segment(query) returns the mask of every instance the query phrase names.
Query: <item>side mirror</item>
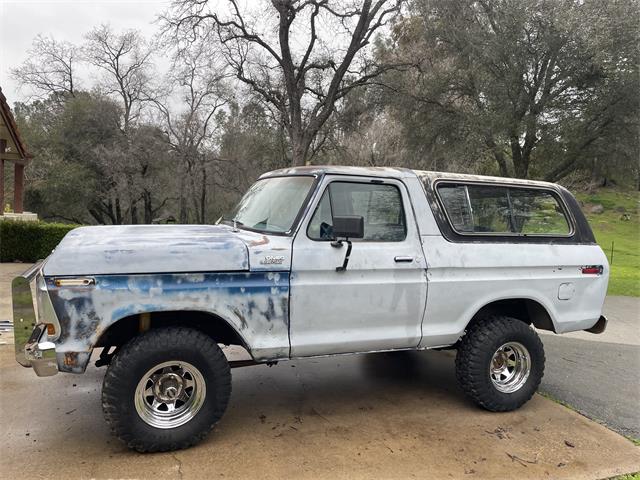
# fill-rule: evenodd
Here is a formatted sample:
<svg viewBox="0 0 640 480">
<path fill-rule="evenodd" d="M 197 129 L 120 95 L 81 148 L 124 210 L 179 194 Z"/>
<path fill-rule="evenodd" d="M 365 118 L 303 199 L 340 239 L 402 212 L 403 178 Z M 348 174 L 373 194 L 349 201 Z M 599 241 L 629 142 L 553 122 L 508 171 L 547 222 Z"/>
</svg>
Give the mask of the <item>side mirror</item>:
<svg viewBox="0 0 640 480">
<path fill-rule="evenodd" d="M 364 238 L 364 220 L 362 216 L 333 216 L 333 235 L 335 239 Z"/>
<path fill-rule="evenodd" d="M 336 271 L 341 272 L 346 270 L 349 260 L 352 247 L 352 243 L 349 239 L 356 238 L 364 238 L 364 221 L 362 216 L 333 216 L 333 236 L 335 239 L 331 244 L 333 247 L 340 248 L 345 240 L 347 244 L 347 249 L 343 263 L 341 266 L 336 267 Z"/>
</svg>

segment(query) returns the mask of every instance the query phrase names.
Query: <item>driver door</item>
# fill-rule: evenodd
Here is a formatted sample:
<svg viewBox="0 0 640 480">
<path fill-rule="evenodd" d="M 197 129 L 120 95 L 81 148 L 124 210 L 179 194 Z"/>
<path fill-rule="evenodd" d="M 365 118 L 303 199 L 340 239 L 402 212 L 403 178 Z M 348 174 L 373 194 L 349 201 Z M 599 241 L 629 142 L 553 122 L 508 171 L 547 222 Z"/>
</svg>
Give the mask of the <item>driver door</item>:
<svg viewBox="0 0 640 480">
<path fill-rule="evenodd" d="M 421 326 L 427 294 L 426 265 L 417 228 L 405 186 L 399 180 L 362 177 L 326 176 L 322 182 L 320 193 L 294 239 L 290 291 L 290 329 L 291 357 L 297 357 L 410 348 L 418 346 L 421 336 Z M 345 242 L 340 248 L 332 244 L 332 217 L 347 215 L 363 216 L 364 221 L 364 239 L 354 239 L 349 262 L 346 271 L 336 271 L 336 267 L 342 265 L 347 247 Z"/>
</svg>

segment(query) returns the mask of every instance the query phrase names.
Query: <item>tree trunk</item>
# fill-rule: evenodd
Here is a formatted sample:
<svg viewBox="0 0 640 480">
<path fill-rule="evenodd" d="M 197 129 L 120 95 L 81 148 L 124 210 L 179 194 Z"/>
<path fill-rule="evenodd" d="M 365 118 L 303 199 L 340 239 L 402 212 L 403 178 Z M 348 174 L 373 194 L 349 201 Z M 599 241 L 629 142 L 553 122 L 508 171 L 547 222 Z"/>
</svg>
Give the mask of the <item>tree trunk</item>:
<svg viewBox="0 0 640 480">
<path fill-rule="evenodd" d="M 200 208 L 198 196 L 198 189 L 196 186 L 195 180 L 193 176 L 190 176 L 190 182 L 191 186 L 190 191 L 191 195 L 190 196 L 194 211 L 195 217 L 195 221 L 198 222 L 201 216 L 200 213 Z"/>
<path fill-rule="evenodd" d="M 298 136 L 294 137 L 293 134 L 291 139 L 292 145 L 292 152 L 291 165 L 292 167 L 301 166 L 305 165 L 305 149 L 303 144 L 303 140 Z"/>
<path fill-rule="evenodd" d="M 98 224 L 104 225 L 105 221 L 104 217 L 100 211 L 96 209 L 92 208 L 88 208 L 88 211 L 91 216 L 98 222 Z"/>
<path fill-rule="evenodd" d="M 151 192 L 145 191 L 143 192 L 144 214 L 144 224 L 151 224 L 153 221 L 152 197 Z"/>
<path fill-rule="evenodd" d="M 138 216 L 137 205 L 138 201 L 133 201 L 131 202 L 130 213 L 130 218 L 131 224 L 135 225 L 139 223 Z"/>
<path fill-rule="evenodd" d="M 116 197 L 115 202 L 115 220 L 114 224 L 122 225 L 123 221 L 122 213 L 121 209 L 119 197 Z"/>
<path fill-rule="evenodd" d="M 187 217 L 187 211 L 185 189 L 185 178 L 186 176 L 184 172 L 179 172 L 180 178 L 180 187 L 179 210 L 179 223 L 186 224 L 188 220 Z"/>
<path fill-rule="evenodd" d="M 203 164 L 202 171 L 201 196 L 200 197 L 200 223 L 204 225 L 206 216 L 205 212 L 206 208 L 207 180 L 206 168 Z"/>
<path fill-rule="evenodd" d="M 501 176 L 506 177 L 510 177 L 508 167 L 504 153 L 496 143 L 491 135 L 488 135 L 485 140 L 486 145 L 490 148 L 498 165 Z"/>
<path fill-rule="evenodd" d="M 523 152 L 518 139 L 517 136 L 512 135 L 510 139 L 510 145 L 512 153 L 512 160 L 514 169 L 515 177 L 520 178 L 526 179 L 528 176 L 528 152 Z"/>
</svg>

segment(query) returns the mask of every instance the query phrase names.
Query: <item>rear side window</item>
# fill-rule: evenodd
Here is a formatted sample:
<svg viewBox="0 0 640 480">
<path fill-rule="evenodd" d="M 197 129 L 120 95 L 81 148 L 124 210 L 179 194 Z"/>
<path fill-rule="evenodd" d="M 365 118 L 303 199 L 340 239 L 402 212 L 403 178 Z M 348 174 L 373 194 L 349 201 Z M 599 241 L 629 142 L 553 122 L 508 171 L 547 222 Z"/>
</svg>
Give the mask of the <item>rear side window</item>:
<svg viewBox="0 0 640 480">
<path fill-rule="evenodd" d="M 455 231 L 462 234 L 529 235 L 564 236 L 570 235 L 571 229 L 566 213 L 559 200 L 550 190 L 492 185 L 442 183 L 437 185 L 437 191 L 451 225 Z"/>
<path fill-rule="evenodd" d="M 333 240 L 333 216 L 339 216 L 358 215 L 364 217 L 364 241 L 392 242 L 405 240 L 406 234 L 406 224 L 400 191 L 395 185 L 381 184 L 342 182 L 332 182 L 325 191 L 308 226 L 308 237 L 314 240 Z"/>
</svg>

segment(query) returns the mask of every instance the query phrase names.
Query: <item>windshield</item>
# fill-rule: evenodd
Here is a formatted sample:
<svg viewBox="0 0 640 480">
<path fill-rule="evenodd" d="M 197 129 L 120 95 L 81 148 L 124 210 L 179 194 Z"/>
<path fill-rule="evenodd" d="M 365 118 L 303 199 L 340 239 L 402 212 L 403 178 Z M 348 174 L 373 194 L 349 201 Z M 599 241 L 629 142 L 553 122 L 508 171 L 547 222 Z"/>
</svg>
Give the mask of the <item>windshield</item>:
<svg viewBox="0 0 640 480">
<path fill-rule="evenodd" d="M 283 233 L 291 230 L 298 214 L 301 209 L 314 181 L 314 177 L 306 176 L 293 176 L 289 177 L 276 177 L 259 180 L 247 191 L 234 210 L 229 220 L 236 222 L 240 226 L 269 233 Z"/>
</svg>

